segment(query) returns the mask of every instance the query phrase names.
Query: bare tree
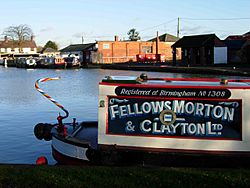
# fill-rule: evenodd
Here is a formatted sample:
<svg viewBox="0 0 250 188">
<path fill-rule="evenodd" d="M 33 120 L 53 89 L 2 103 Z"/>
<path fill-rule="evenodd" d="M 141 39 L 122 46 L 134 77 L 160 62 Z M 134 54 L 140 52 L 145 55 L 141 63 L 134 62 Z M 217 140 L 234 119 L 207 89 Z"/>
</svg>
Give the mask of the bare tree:
<svg viewBox="0 0 250 188">
<path fill-rule="evenodd" d="M 14 41 L 16 41 L 19 47 L 19 50 L 24 40 L 26 40 L 30 39 L 33 34 L 32 30 L 28 25 L 22 24 L 21 25 L 15 26 L 11 26 L 7 28 L 4 30 L 3 35 L 4 35 L 11 38 Z"/>
</svg>

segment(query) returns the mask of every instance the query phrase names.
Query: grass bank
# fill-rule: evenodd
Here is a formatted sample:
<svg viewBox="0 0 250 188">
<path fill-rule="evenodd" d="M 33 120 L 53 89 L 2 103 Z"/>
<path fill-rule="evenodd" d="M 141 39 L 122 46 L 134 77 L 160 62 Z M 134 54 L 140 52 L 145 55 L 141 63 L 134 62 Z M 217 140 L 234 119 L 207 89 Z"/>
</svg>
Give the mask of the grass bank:
<svg viewBox="0 0 250 188">
<path fill-rule="evenodd" d="M 0 165 L 0 187 L 80 187 L 134 187 L 138 188 L 143 187 L 249 187 L 250 183 L 250 169 L 216 169 L 212 168 L 208 169 L 198 168 L 174 168 L 168 167 L 164 168 L 144 167 L 89 167 L 55 166 L 34 166 L 12 165 Z"/>
</svg>

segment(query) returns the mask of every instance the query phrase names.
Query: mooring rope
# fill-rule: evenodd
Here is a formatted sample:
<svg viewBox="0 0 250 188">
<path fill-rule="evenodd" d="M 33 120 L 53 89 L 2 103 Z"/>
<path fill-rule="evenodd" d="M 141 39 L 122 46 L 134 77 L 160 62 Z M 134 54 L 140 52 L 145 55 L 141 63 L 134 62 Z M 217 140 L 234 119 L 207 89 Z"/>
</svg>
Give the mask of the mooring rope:
<svg viewBox="0 0 250 188">
<path fill-rule="evenodd" d="M 39 92 L 48 99 L 52 102 L 57 106 L 63 110 L 66 114 L 66 115 L 62 117 L 62 119 L 67 118 L 69 114 L 69 112 L 60 104 L 52 98 L 46 93 L 41 89 L 40 90 L 39 84 L 40 82 L 44 82 L 52 80 L 57 80 L 61 78 L 59 77 L 56 77 L 52 78 L 42 78 L 37 80 L 35 84 L 35 87 L 38 92 Z"/>
</svg>

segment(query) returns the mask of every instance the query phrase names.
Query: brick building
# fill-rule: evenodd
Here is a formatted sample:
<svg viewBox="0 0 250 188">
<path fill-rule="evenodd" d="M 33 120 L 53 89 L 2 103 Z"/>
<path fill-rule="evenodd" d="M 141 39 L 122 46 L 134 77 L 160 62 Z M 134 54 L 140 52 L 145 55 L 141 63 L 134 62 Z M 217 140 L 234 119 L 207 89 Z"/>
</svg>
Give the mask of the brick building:
<svg viewBox="0 0 250 188">
<path fill-rule="evenodd" d="M 155 38 L 148 41 L 125 41 L 119 40 L 118 36 L 115 36 L 114 41 L 97 41 L 95 50 L 91 50 L 86 49 L 85 52 L 86 56 L 85 59 L 85 63 L 90 63 L 97 64 L 101 63 L 106 64 L 116 63 L 133 62 L 137 62 L 137 56 L 140 55 L 144 56 L 146 54 L 161 54 L 161 61 L 165 61 L 172 60 L 172 51 L 171 47 L 178 38 L 167 34 L 163 35 Z M 163 37 L 165 36 L 172 36 L 170 37 Z"/>
</svg>

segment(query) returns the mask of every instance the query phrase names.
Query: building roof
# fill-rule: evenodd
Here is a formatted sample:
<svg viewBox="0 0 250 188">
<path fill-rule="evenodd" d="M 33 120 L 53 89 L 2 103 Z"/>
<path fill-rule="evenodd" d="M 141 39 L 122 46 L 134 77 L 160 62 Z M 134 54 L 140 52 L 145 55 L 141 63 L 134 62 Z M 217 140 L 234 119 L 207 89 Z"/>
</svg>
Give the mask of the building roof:
<svg viewBox="0 0 250 188">
<path fill-rule="evenodd" d="M 250 31 L 244 34 L 243 35 L 243 36 L 248 37 L 250 36 Z"/>
<path fill-rule="evenodd" d="M 179 40 L 179 38 L 175 36 L 165 33 L 165 34 L 159 36 L 160 43 L 161 42 L 175 42 Z M 151 41 L 150 42 L 156 41 L 156 37 L 154 38 L 147 41 Z"/>
<path fill-rule="evenodd" d="M 24 40 L 21 44 L 21 46 L 18 45 L 18 41 L 16 40 L 2 40 L 4 41 L 0 41 L 0 48 L 21 48 L 19 47 L 24 48 L 37 48 L 37 46 L 34 40 Z"/>
<path fill-rule="evenodd" d="M 40 52 L 45 53 L 54 53 L 59 51 L 52 48 L 47 48 L 45 49 L 44 49 Z"/>
<path fill-rule="evenodd" d="M 76 44 L 70 45 L 58 51 L 63 52 L 72 52 L 79 51 L 83 51 L 95 44 L 96 43 L 90 43 L 86 44 Z"/>
<path fill-rule="evenodd" d="M 202 35 L 184 36 L 184 37 L 180 39 L 171 46 L 176 48 L 180 47 L 184 47 L 189 48 L 196 47 L 209 46 L 209 47 L 213 46 L 217 46 L 217 47 L 221 46 L 225 46 L 225 44 L 214 34 L 205 34 L 207 35 Z"/>
<path fill-rule="evenodd" d="M 232 35 L 228 36 L 225 40 L 225 41 L 230 40 L 244 40 L 244 37 L 241 35 Z"/>
<path fill-rule="evenodd" d="M 228 36 L 225 40 L 250 40 L 250 32 L 248 32 L 242 35 L 232 35 Z"/>
<path fill-rule="evenodd" d="M 243 45 L 244 45 L 247 40 L 226 40 L 224 41 L 225 45 L 229 48 L 227 49 L 241 49 Z"/>
</svg>

